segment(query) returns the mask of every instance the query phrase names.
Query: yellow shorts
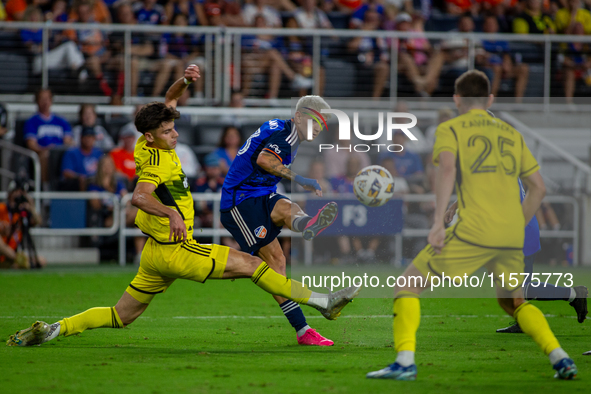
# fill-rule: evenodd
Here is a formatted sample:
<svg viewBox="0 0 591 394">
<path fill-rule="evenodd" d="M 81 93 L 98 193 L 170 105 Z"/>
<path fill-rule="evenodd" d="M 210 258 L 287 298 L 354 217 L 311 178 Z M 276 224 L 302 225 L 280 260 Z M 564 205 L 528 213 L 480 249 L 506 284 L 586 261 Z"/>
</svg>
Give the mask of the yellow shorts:
<svg viewBox="0 0 591 394">
<path fill-rule="evenodd" d="M 431 245 L 426 246 L 413 261 L 416 268 L 426 277 L 429 272 L 430 276 L 463 277 L 465 274 L 469 276 L 480 268 L 485 267 L 489 273 L 494 273 L 495 283 L 500 286 L 499 276 L 504 274 L 504 290 L 512 291 L 521 286 L 524 279 L 524 275 L 516 275 L 519 283 L 513 287 L 509 285 L 509 278 L 511 273 L 518 274 L 524 272 L 524 257 L 522 249 L 498 249 L 481 247 L 459 240 L 453 232 L 453 227 L 446 229 L 445 245 L 440 254 L 436 254 Z M 510 281 L 513 286 L 515 281 Z"/>
<path fill-rule="evenodd" d="M 178 278 L 191 280 L 203 283 L 209 278 L 216 279 L 221 279 L 226 267 L 229 251 L 229 247 L 212 244 L 199 244 L 193 238 L 182 243 L 169 245 L 161 244 L 150 238 L 146 243 L 142 252 L 140 266 L 138 272 L 126 291 L 137 300 L 142 303 L 149 304 L 156 294 L 162 293 Z"/>
</svg>

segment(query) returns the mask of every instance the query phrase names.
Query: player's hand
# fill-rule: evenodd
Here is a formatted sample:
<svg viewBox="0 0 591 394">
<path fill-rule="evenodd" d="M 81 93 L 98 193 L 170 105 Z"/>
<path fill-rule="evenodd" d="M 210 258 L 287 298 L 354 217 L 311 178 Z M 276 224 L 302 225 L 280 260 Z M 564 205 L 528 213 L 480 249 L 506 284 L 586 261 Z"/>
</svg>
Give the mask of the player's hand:
<svg viewBox="0 0 591 394">
<path fill-rule="evenodd" d="M 434 249 L 437 254 L 440 254 L 444 246 L 444 242 L 446 234 L 445 229 L 443 225 L 438 225 L 434 224 L 429 233 L 428 238 L 429 243 Z"/>
<path fill-rule="evenodd" d="M 444 219 L 445 223 L 449 223 L 452 221 L 457 209 L 457 201 L 456 201 L 448 208 L 444 215 Z"/>
<path fill-rule="evenodd" d="M 179 214 L 175 210 L 169 217 L 170 226 L 170 230 L 169 241 L 179 242 L 183 241 L 187 239 L 187 233 L 186 226 L 183 220 Z"/>
<path fill-rule="evenodd" d="M 294 180 L 295 182 L 299 184 L 306 190 L 311 192 L 315 192 L 317 196 L 321 197 L 322 196 L 322 192 L 321 187 L 319 183 L 316 179 L 305 178 L 300 175 L 297 175 Z"/>
<path fill-rule="evenodd" d="M 188 81 L 195 82 L 199 77 L 200 79 L 200 71 L 198 66 L 194 64 L 191 64 L 185 69 L 184 76 Z"/>
</svg>

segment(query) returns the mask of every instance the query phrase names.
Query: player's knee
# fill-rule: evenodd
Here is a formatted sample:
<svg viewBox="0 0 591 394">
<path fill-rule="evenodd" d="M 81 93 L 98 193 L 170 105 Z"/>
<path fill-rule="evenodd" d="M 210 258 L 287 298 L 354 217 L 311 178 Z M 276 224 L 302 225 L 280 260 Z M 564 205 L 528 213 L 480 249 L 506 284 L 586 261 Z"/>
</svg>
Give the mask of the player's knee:
<svg viewBox="0 0 591 394">
<path fill-rule="evenodd" d="M 247 255 L 245 263 L 249 268 L 252 273 L 254 273 L 258 267 L 259 267 L 262 262 L 262 260 L 258 257 L 250 255 Z"/>
</svg>

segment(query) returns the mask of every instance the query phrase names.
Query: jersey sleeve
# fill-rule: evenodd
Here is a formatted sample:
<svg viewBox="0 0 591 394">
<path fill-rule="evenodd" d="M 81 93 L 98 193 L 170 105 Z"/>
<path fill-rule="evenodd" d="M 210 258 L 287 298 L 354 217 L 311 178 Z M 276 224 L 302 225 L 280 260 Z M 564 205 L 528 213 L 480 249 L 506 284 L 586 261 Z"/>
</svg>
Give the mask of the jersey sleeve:
<svg viewBox="0 0 591 394">
<path fill-rule="evenodd" d="M 272 154 L 276 157 L 283 163 L 286 157 L 291 154 L 292 150 L 292 146 L 289 141 L 290 137 L 289 133 L 281 132 L 275 132 L 272 136 L 267 142 L 262 151 L 268 153 Z"/>
<path fill-rule="evenodd" d="M 522 178 L 528 177 L 540 169 L 540 167 L 536 160 L 533 156 L 531 152 L 525 143 L 522 135 L 521 137 L 522 150 L 521 157 L 521 171 L 519 177 Z"/>
<path fill-rule="evenodd" d="M 172 173 L 169 162 L 168 155 L 162 153 L 159 149 L 151 148 L 141 149 L 141 151 L 136 157 L 136 173 L 138 176 L 138 182 L 147 182 L 158 186 L 170 180 Z"/>
<path fill-rule="evenodd" d="M 33 139 L 37 139 L 37 128 L 33 118 L 29 118 L 25 123 L 24 128 L 24 136 L 25 140 L 33 138 Z"/>
<path fill-rule="evenodd" d="M 435 134 L 435 141 L 433 149 L 433 164 L 438 167 L 439 163 L 439 156 L 441 152 L 446 151 L 453 153 L 457 158 L 458 142 L 456 136 L 451 127 L 442 124 L 437 127 Z"/>
</svg>

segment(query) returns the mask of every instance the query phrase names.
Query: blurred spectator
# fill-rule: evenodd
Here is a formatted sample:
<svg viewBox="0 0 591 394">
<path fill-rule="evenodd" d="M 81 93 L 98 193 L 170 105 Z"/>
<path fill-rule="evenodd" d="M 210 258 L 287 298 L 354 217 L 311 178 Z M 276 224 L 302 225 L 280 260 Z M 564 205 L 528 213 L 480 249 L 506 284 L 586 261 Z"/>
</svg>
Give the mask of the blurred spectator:
<svg viewBox="0 0 591 394">
<path fill-rule="evenodd" d="M 242 137 L 239 130 L 234 126 L 226 126 L 223 131 L 220 140 L 218 149 L 213 152 L 218 158 L 222 175 L 225 176 L 229 169 L 237 154 L 238 150 L 242 144 Z"/>
<path fill-rule="evenodd" d="M 224 26 L 231 27 L 242 27 L 246 26 L 244 20 L 242 16 L 242 11 L 240 3 L 238 0 L 228 0 L 223 2 L 222 17 L 222 21 Z"/>
<path fill-rule="evenodd" d="M 81 104 L 79 112 L 79 124 L 72 129 L 73 138 L 75 146 L 80 146 L 81 136 L 82 129 L 86 127 L 93 128 L 96 135 L 96 140 L 95 147 L 104 151 L 109 151 L 115 146 L 112 138 L 104 127 L 97 123 L 97 115 L 95 109 L 95 105 L 91 104 Z"/>
<path fill-rule="evenodd" d="M 193 179 L 197 178 L 201 170 L 201 166 L 194 152 L 190 146 L 184 143 L 177 142 L 175 150 L 181 162 L 181 165 L 186 176 Z"/>
<path fill-rule="evenodd" d="M 101 192 L 109 192 L 115 194 L 119 197 L 125 196 L 128 192 L 123 182 L 117 180 L 115 166 L 113 160 L 110 156 L 106 155 L 101 157 L 98 163 L 95 180 L 88 186 L 88 191 Z M 113 223 L 113 201 L 109 198 L 103 199 L 93 199 L 89 201 L 90 208 L 89 223 L 89 227 L 111 227 Z M 125 219 L 126 227 L 135 227 L 135 220 L 138 209 L 131 204 L 129 200 L 126 206 L 126 217 Z M 138 262 L 146 240 L 144 236 L 134 237 L 134 244 L 136 253 L 136 257 L 135 261 Z M 97 238 L 95 242 L 99 242 Z"/>
<path fill-rule="evenodd" d="M 137 96 L 137 93 L 141 71 L 147 69 L 156 68 L 156 62 L 149 62 L 147 58 L 152 56 L 156 53 L 159 43 L 159 39 L 153 39 L 148 35 L 141 32 L 134 32 L 131 36 L 131 96 Z M 123 95 L 124 71 L 124 58 L 125 32 L 112 32 L 109 37 L 110 43 L 110 48 L 113 54 L 113 66 L 118 72 L 117 94 Z M 137 21 L 133 12 L 131 4 L 124 2 L 116 6 L 116 14 L 118 22 L 122 24 L 132 25 L 136 25 Z"/>
<path fill-rule="evenodd" d="M 238 116 L 234 114 L 230 112 L 220 116 L 220 124 L 232 125 L 238 128 L 244 123 L 249 121 L 250 118 L 245 116 Z M 233 91 L 231 94 L 229 106 L 231 108 L 244 108 L 244 99 L 243 95 L 241 91 Z"/>
<path fill-rule="evenodd" d="M 408 140 L 406 136 L 404 140 L 406 143 L 404 149 L 410 152 L 422 154 L 423 153 L 428 153 L 430 150 L 428 143 L 421 129 L 415 125 L 416 126 L 407 128 L 417 139 L 412 141 Z M 407 103 L 404 101 L 398 100 L 392 112 L 401 113 L 410 113 Z M 393 122 L 397 124 L 407 124 L 411 122 L 409 118 L 402 117 L 400 118 L 394 118 Z M 381 139 L 385 139 L 386 137 L 385 132 Z M 395 134 L 392 139 L 395 140 Z M 389 141 L 385 141 L 385 143 L 390 143 Z M 398 131 L 402 133 L 399 129 Z"/>
<path fill-rule="evenodd" d="M 518 34 L 551 34 L 555 33 L 555 26 L 551 16 L 542 12 L 542 4 L 543 0 L 525 0 L 525 7 L 523 11 L 516 16 L 512 23 L 512 32 Z"/>
<path fill-rule="evenodd" d="M 406 180 L 398 174 L 395 164 L 395 159 L 391 156 L 386 156 L 380 161 L 380 165 L 390 172 L 394 180 L 394 193 L 399 194 L 404 194 L 409 193 L 410 189 L 408 184 Z"/>
<path fill-rule="evenodd" d="M 7 0 L 5 9 L 6 15 L 6 19 L 9 21 L 22 21 L 24 16 L 25 11 L 29 5 L 27 0 Z"/>
<path fill-rule="evenodd" d="M 5 106 L 1 103 L 0 104 L 0 138 L 2 138 L 8 131 L 8 113 Z"/>
<path fill-rule="evenodd" d="M 103 156 L 103 152 L 99 149 L 95 147 L 96 135 L 94 128 L 90 127 L 84 127 L 81 132 L 81 136 L 80 147 L 75 147 L 68 150 L 64 155 L 62 162 L 62 182 L 60 186 L 61 190 L 67 190 L 72 191 L 76 190 L 85 191 L 88 185 L 88 178 L 96 175 L 99 159 Z"/>
<path fill-rule="evenodd" d="M 80 15 L 80 10 L 79 6 L 83 3 L 89 5 L 91 18 L 93 22 L 109 24 L 112 23 L 111 13 L 103 0 L 73 0 L 72 7 L 68 17 L 69 20 L 74 21 L 78 21 L 84 23 L 89 23 L 87 22 L 82 22 L 82 15 Z"/>
<path fill-rule="evenodd" d="M 477 15 L 478 11 L 478 2 L 470 0 L 445 0 L 445 9 L 447 14 L 456 15 L 462 15 L 468 13 L 473 15 Z"/>
<path fill-rule="evenodd" d="M 363 4 L 360 6 L 352 13 L 350 21 L 350 28 L 355 29 L 363 29 L 364 23 L 366 19 L 366 13 L 369 11 L 377 13 L 378 15 L 377 19 L 379 20 L 378 26 L 380 26 L 385 13 L 383 5 L 377 0 L 364 0 Z"/>
<path fill-rule="evenodd" d="M 361 168 L 364 168 L 372 164 L 369 155 L 365 152 L 357 152 L 352 149 L 348 150 L 351 145 L 340 146 L 338 150 L 336 148 L 341 141 L 338 138 L 338 132 L 332 132 L 331 135 L 333 139 L 331 143 L 336 147 L 334 148 L 322 153 L 327 179 L 343 176 L 345 175 L 346 168 L 346 164 L 350 156 L 357 156 L 361 164 Z M 342 142 L 346 144 L 346 141 Z M 347 149 L 343 149 L 347 146 Z"/>
<path fill-rule="evenodd" d="M 256 17 L 261 15 L 264 20 L 266 27 L 277 28 L 282 27 L 282 23 L 281 16 L 277 10 L 277 9 L 267 4 L 265 0 L 254 0 L 254 3 L 250 4 L 245 4 L 243 8 L 242 16 L 246 25 L 249 26 L 254 26 Z"/>
<path fill-rule="evenodd" d="M 0 21 L 3 21 L 7 19 L 7 16 L 5 8 L 2 2 L 0 0 Z"/>
<path fill-rule="evenodd" d="M 46 266 L 45 258 L 37 255 L 37 262 L 29 262 L 28 257 L 24 251 L 16 252 L 23 241 L 23 212 L 27 215 L 30 227 L 34 227 L 41 224 L 41 218 L 35 209 L 35 205 L 31 197 L 28 193 L 28 182 L 25 178 L 17 178 L 8 185 L 8 194 L 6 203 L 0 203 L 0 267 L 4 268 L 8 267 L 29 269 L 32 263 L 34 267 Z"/>
<path fill-rule="evenodd" d="M 204 175 L 195 182 L 195 193 L 216 193 L 220 192 L 224 182 L 224 180 L 219 162 L 219 159 L 215 153 L 211 153 L 205 157 L 204 164 Z M 213 227 L 213 203 L 209 201 L 199 201 L 198 206 L 198 216 L 201 221 L 201 226 L 210 228 Z"/>
<path fill-rule="evenodd" d="M 353 182 L 357 174 L 363 167 L 359 156 L 355 155 L 348 155 L 345 167 L 345 171 L 344 175 L 334 177 L 330 179 L 331 189 L 336 193 L 340 194 L 353 193 Z"/>
<path fill-rule="evenodd" d="M 127 180 L 129 186 L 131 185 L 136 176 L 135 168 L 136 169 L 134 158 L 134 151 L 136 140 L 142 134 L 130 128 L 126 128 L 121 130 L 119 134 L 119 145 L 114 149 L 109 154 L 113 160 L 117 173 Z"/>
<path fill-rule="evenodd" d="M 48 70 L 62 70 L 60 69 L 71 70 L 73 74 L 78 71 L 84 64 L 84 57 L 74 42 L 68 41 L 60 44 L 55 40 L 56 36 L 50 33 L 49 47 L 52 48 L 47 53 L 46 60 Z M 33 56 L 32 69 L 34 75 L 39 75 L 42 71 L 42 37 L 43 33 L 42 29 L 31 30 L 23 28 L 20 32 L 22 42 Z M 40 9 L 34 6 L 29 6 L 24 13 L 24 21 L 33 22 L 44 22 L 42 13 Z M 53 48 L 54 44 L 58 46 Z"/>
<path fill-rule="evenodd" d="M 67 22 L 68 18 L 68 14 L 67 11 L 68 7 L 68 3 L 64 0 L 54 0 L 50 10 L 45 16 L 46 20 L 54 22 Z"/>
<path fill-rule="evenodd" d="M 491 83 L 491 94 L 497 96 L 502 79 L 515 79 L 515 94 L 516 102 L 521 102 L 526 89 L 529 75 L 529 68 L 526 63 L 521 63 L 520 56 L 513 57 L 511 53 L 509 42 L 498 40 L 493 41 L 485 40 L 482 43 L 482 52 L 476 54 L 483 59 L 477 59 L 477 62 L 483 63 L 486 68 L 492 69 L 493 75 Z M 498 21 L 496 16 L 490 14 L 484 17 L 483 32 L 496 35 L 499 31 Z"/>
<path fill-rule="evenodd" d="M 325 165 L 323 161 L 317 160 L 313 160 L 310 164 L 308 174 L 308 178 L 317 180 L 321 187 L 322 192 L 324 196 L 329 196 L 333 194 L 333 190 L 331 182 L 326 176 Z M 298 192 L 302 192 L 306 191 L 302 187 L 298 185 Z"/>
<path fill-rule="evenodd" d="M 135 139 L 133 143 L 134 148 L 137 141 L 137 139 L 142 135 L 138 131 L 135 125 L 134 121 L 135 117 L 139 111 L 143 106 L 138 104 L 135 108 L 135 110 L 131 121 L 124 125 L 119 132 L 121 136 L 125 133 L 129 133 L 129 135 L 135 135 Z"/>
<path fill-rule="evenodd" d="M 202 1 L 188 0 L 171 0 L 166 3 L 165 10 L 166 20 L 172 21 L 174 16 L 177 14 L 184 14 L 187 18 L 187 24 L 190 26 L 207 26 L 207 19 Z"/>
<path fill-rule="evenodd" d="M 248 95 L 253 77 L 257 74 L 269 73 L 269 89 L 268 98 L 275 99 L 278 97 L 282 74 L 285 75 L 292 83 L 292 89 L 296 90 L 303 89 L 308 89 L 312 87 L 312 80 L 297 73 L 289 67 L 278 50 L 281 46 L 280 40 L 273 36 L 260 34 L 256 36 L 242 36 L 243 59 L 242 60 L 244 76 L 243 87 L 244 94 Z M 267 27 L 264 17 L 259 15 L 254 18 L 254 26 L 263 29 Z"/>
<path fill-rule="evenodd" d="M 577 24 L 581 25 L 583 29 L 583 34 L 587 35 L 591 35 L 591 14 L 588 10 L 583 8 L 580 0 L 566 0 L 566 7 L 558 10 L 555 17 L 556 31 L 562 34 L 580 34 Z"/>
<path fill-rule="evenodd" d="M 133 3 L 133 10 L 138 23 L 139 24 L 158 25 L 167 23 L 166 14 L 164 9 L 161 5 L 157 3 L 157 0 L 141 0 Z"/>
<path fill-rule="evenodd" d="M 356 56 L 358 63 L 358 67 L 365 69 L 372 69 L 374 77 L 372 97 L 376 98 L 381 97 L 388 78 L 389 70 L 389 58 L 388 49 L 385 40 L 380 37 L 376 38 L 366 37 L 354 37 L 348 44 L 348 50 Z M 365 11 L 363 23 L 360 27 L 361 30 L 375 31 L 379 29 L 381 23 L 379 13 L 369 9 Z"/>
<path fill-rule="evenodd" d="M 363 0 L 329 0 L 322 3 L 324 4 L 322 6 L 324 12 L 330 12 L 334 11 L 341 12 L 348 15 L 351 14 L 363 4 Z"/>
<path fill-rule="evenodd" d="M 168 81 L 173 70 L 174 70 L 174 79 L 177 80 L 183 77 L 186 66 L 190 63 L 190 59 L 194 58 L 199 54 L 197 46 L 200 41 L 198 36 L 185 33 L 164 33 L 161 40 L 167 45 L 167 52 L 164 59 L 160 62 L 159 71 L 155 80 L 152 96 L 160 96 Z M 175 14 L 171 22 L 172 25 L 182 27 L 188 26 L 187 16 L 183 14 Z M 203 87 L 203 78 L 198 78 L 198 83 L 200 80 L 200 91 L 202 97 Z"/>
<path fill-rule="evenodd" d="M 51 90 L 47 89 L 40 89 L 35 94 L 35 100 L 39 111 L 25 122 L 24 129 L 24 138 L 26 143 L 26 147 L 36 152 L 40 158 L 43 182 L 48 181 L 48 166 L 49 152 L 52 147 L 66 145 L 68 146 L 73 144 L 71 127 L 68 121 L 61 117 L 51 112 L 52 100 L 53 96 Z"/>
<path fill-rule="evenodd" d="M 423 96 L 430 96 L 438 86 L 439 78 L 444 61 L 443 53 L 439 50 L 434 50 L 426 38 L 410 38 L 399 40 L 399 71 L 404 72 L 407 78 L 412 82 L 417 93 Z M 396 29 L 400 31 L 420 32 L 424 32 L 424 22 L 422 18 L 418 17 L 414 19 L 407 13 L 400 13 L 396 18 Z"/>
<path fill-rule="evenodd" d="M 591 44 L 582 42 L 570 42 L 568 43 L 561 43 L 560 49 L 560 53 L 558 57 L 558 62 L 562 65 L 564 73 L 564 93 L 567 103 L 572 103 L 575 92 L 576 84 L 577 80 L 582 79 L 587 86 L 591 86 Z M 580 35 L 585 35 L 584 26 L 579 23 L 575 23 L 569 34 Z"/>
<path fill-rule="evenodd" d="M 394 144 L 402 145 L 405 148 L 398 152 L 384 152 L 379 157 L 379 161 L 383 161 L 387 157 L 393 157 L 396 168 L 396 172 L 407 180 L 413 193 L 424 193 L 424 188 L 423 184 L 424 173 L 423 164 L 421 158 L 418 154 L 408 151 L 405 146 L 408 138 L 402 131 L 399 130 L 394 133 L 393 140 Z"/>
<path fill-rule="evenodd" d="M 333 27 L 325 12 L 318 8 L 316 0 L 300 0 L 299 2 L 301 6 L 295 9 L 293 13 L 293 18 L 290 19 L 286 25 L 286 27 L 291 28 L 316 29 L 322 29 L 320 28 L 329 29 Z"/>
<path fill-rule="evenodd" d="M 109 59 L 109 52 L 106 47 L 107 41 L 102 31 L 95 29 L 86 29 L 84 30 L 67 30 L 65 34 L 68 38 L 77 43 L 86 60 L 86 66 L 97 80 L 104 95 L 108 96 L 112 96 L 112 90 L 108 84 L 103 72 L 103 66 Z M 94 18 L 91 3 L 86 0 L 82 0 L 77 6 L 75 16 L 70 22 L 91 23 L 97 22 Z M 80 77 L 84 80 L 84 70 Z"/>
</svg>

